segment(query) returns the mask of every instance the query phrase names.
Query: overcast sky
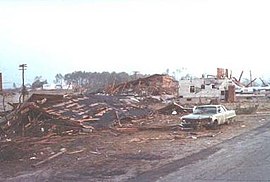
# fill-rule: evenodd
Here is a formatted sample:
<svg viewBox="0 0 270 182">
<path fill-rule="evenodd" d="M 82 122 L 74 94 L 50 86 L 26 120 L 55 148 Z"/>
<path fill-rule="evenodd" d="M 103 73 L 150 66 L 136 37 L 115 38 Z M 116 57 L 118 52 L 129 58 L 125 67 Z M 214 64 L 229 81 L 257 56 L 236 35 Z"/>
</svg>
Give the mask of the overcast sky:
<svg viewBox="0 0 270 182">
<path fill-rule="evenodd" d="M 171 70 L 187 68 L 186 72 L 201 76 L 202 73 L 215 74 L 217 67 L 230 68 L 237 78 L 242 69 L 248 78 L 251 69 L 255 77 L 270 78 L 269 66 L 270 54 L 270 1 L 250 0 L 143 0 L 95 0 L 58 1 L 54 0 L 41 1 L 13 0 L 0 0 L 0 70 L 3 74 L 5 84 L 16 82 L 20 84 L 20 73 L 17 66 L 25 62 L 28 66 L 25 77 L 31 84 L 35 76 L 40 76 L 52 80 L 57 73 L 67 74 L 76 70 L 98 72 L 107 71 L 126 72 L 139 71 L 146 74 L 159 73 L 164 73 L 167 68 Z"/>
</svg>

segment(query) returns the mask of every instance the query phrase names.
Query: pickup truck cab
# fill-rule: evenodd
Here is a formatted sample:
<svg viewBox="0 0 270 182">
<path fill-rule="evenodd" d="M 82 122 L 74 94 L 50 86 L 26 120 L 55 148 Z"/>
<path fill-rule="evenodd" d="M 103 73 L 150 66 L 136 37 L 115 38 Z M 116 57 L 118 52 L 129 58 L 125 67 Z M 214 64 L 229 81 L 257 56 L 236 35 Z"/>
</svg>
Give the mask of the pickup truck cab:
<svg viewBox="0 0 270 182">
<path fill-rule="evenodd" d="M 215 129 L 220 125 L 226 123 L 228 123 L 234 120 L 236 116 L 236 114 L 234 110 L 227 110 L 226 106 L 220 105 L 201 105 L 199 106 L 195 106 L 193 109 L 193 113 L 186 115 L 182 116 L 181 119 L 181 125 L 184 127 L 191 127 L 195 129 L 197 129 L 201 127 L 202 126 L 207 127 L 211 127 Z"/>
</svg>

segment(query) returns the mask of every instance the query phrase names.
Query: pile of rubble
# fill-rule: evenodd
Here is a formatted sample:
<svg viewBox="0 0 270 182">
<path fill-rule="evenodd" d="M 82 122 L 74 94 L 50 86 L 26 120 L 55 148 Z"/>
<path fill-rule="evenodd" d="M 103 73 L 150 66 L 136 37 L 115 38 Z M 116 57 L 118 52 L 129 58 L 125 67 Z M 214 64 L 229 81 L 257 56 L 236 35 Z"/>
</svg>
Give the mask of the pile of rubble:
<svg viewBox="0 0 270 182">
<path fill-rule="evenodd" d="M 103 95 L 75 95 L 67 96 L 61 95 L 37 94 L 33 94 L 28 100 L 22 104 L 20 104 L 9 114 L 1 119 L 2 127 L 6 134 L 10 135 L 37 136 L 42 136 L 50 132 L 53 132 L 59 134 L 63 134 L 77 132 L 81 131 L 82 129 L 89 130 L 108 127 L 126 120 L 137 119 L 151 115 L 153 111 L 147 108 L 138 105 L 138 100 L 126 97 L 119 97 Z"/>
<path fill-rule="evenodd" d="M 64 95 L 52 93 L 48 94 L 44 93 L 32 94 L 28 100 L 21 104 L 11 103 L 13 110 L 0 119 L 0 135 L 6 135 L 10 136 L 14 135 L 25 136 L 43 136 L 51 133 L 55 133 L 60 135 L 76 133 L 82 131 L 91 131 L 95 129 L 110 128 L 115 125 L 122 126 L 123 121 L 139 120 L 137 119 L 148 118 L 154 113 L 167 114 L 182 114 L 187 112 L 185 108 L 175 103 L 171 104 L 164 108 L 158 110 L 150 109 L 148 102 L 162 102 L 165 100 L 170 99 L 176 96 L 178 92 L 178 82 L 168 75 L 153 75 L 146 78 L 142 78 L 129 82 L 114 86 L 108 87 L 103 94 L 76 94 Z"/>
<path fill-rule="evenodd" d="M 178 93 L 179 85 L 178 81 L 177 81 L 171 77 L 172 76 L 166 75 L 155 74 L 145 78 L 142 78 L 128 82 L 123 83 L 118 85 L 112 85 L 105 89 L 105 92 L 111 95 L 116 95 L 131 94 L 129 93 L 134 94 L 142 96 L 153 95 L 163 95 L 161 94 L 177 95 Z"/>
<path fill-rule="evenodd" d="M 168 104 L 168 105 L 164 107 L 159 109 L 158 112 L 162 114 L 166 114 L 169 115 L 174 114 L 172 115 L 183 114 L 191 113 L 192 111 L 192 107 L 191 109 L 189 108 L 185 108 L 182 106 L 174 102 L 170 104 Z"/>
</svg>

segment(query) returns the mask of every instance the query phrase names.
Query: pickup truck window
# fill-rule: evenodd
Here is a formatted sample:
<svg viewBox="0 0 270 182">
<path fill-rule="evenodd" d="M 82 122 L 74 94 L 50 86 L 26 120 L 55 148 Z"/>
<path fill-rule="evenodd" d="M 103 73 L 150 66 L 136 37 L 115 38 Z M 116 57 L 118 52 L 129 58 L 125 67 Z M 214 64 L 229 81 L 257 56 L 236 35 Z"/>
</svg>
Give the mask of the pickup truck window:
<svg viewBox="0 0 270 182">
<path fill-rule="evenodd" d="M 195 108 L 193 113 L 196 114 L 216 114 L 217 112 L 217 111 L 216 107 L 197 107 Z"/>
<path fill-rule="evenodd" d="M 218 109 L 218 113 L 224 113 L 226 111 L 223 107 L 219 106 Z"/>
<path fill-rule="evenodd" d="M 227 110 L 225 106 L 222 105 L 221 107 L 225 112 Z"/>
</svg>

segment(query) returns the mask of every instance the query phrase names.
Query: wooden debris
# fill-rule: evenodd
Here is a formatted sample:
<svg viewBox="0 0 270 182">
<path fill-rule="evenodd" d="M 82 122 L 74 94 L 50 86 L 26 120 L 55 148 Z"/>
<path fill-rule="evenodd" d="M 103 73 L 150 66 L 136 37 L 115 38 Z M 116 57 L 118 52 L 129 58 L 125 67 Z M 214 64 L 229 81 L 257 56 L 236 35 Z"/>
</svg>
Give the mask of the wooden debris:
<svg viewBox="0 0 270 182">
<path fill-rule="evenodd" d="M 84 149 L 80 149 L 82 150 L 78 150 L 71 152 L 66 153 L 70 155 L 72 154 L 75 154 L 84 152 L 86 150 Z"/>
<path fill-rule="evenodd" d="M 31 102 L 26 101 L 26 102 L 20 105 L 7 115 L 2 128 L 5 132 L 12 135 L 38 136 L 40 137 L 49 133 L 66 134 L 66 131 L 72 130 L 78 133 L 84 128 L 84 125 L 91 125 L 91 127 L 108 128 L 113 125 L 116 120 L 118 126 L 122 126 L 121 121 L 143 118 L 151 114 L 152 110 L 146 108 L 142 108 L 131 102 L 129 103 L 130 98 L 126 98 L 126 102 L 121 101 L 121 98 L 105 95 L 96 95 L 90 94 L 82 99 L 76 97 L 66 98 L 62 98 L 62 101 L 59 101 L 61 96 L 57 102 L 53 102 L 54 95 L 43 104 L 38 104 L 33 97 Z M 38 98 L 38 101 L 46 100 L 46 97 L 36 95 L 35 98 Z M 51 106 L 50 103 L 54 103 Z"/>
<path fill-rule="evenodd" d="M 184 108 L 184 107 L 176 103 L 172 103 L 158 110 L 158 112 L 162 114 L 166 114 L 170 115 L 174 113 L 175 111 L 177 115 L 178 114 L 190 113 L 192 110 L 188 108 Z"/>
<path fill-rule="evenodd" d="M 116 94 L 131 93 L 129 92 L 135 93 L 141 95 L 161 95 L 165 93 L 168 94 L 173 95 L 177 95 L 178 91 L 178 81 L 174 80 L 171 76 L 165 75 L 156 74 L 145 78 L 139 78 L 139 79 L 128 82 L 123 83 L 118 85 L 114 85 L 114 84 L 105 89 L 106 93 L 114 95 Z"/>
<path fill-rule="evenodd" d="M 135 128 L 116 128 L 115 130 L 119 132 L 129 133 L 133 133 L 139 131 L 139 129 L 134 127 Z"/>
<path fill-rule="evenodd" d="M 60 150 L 61 151 L 51 156 L 44 160 L 32 165 L 32 167 L 38 167 L 38 166 L 47 162 L 63 154 L 67 151 L 66 148 L 63 148 Z"/>
</svg>

